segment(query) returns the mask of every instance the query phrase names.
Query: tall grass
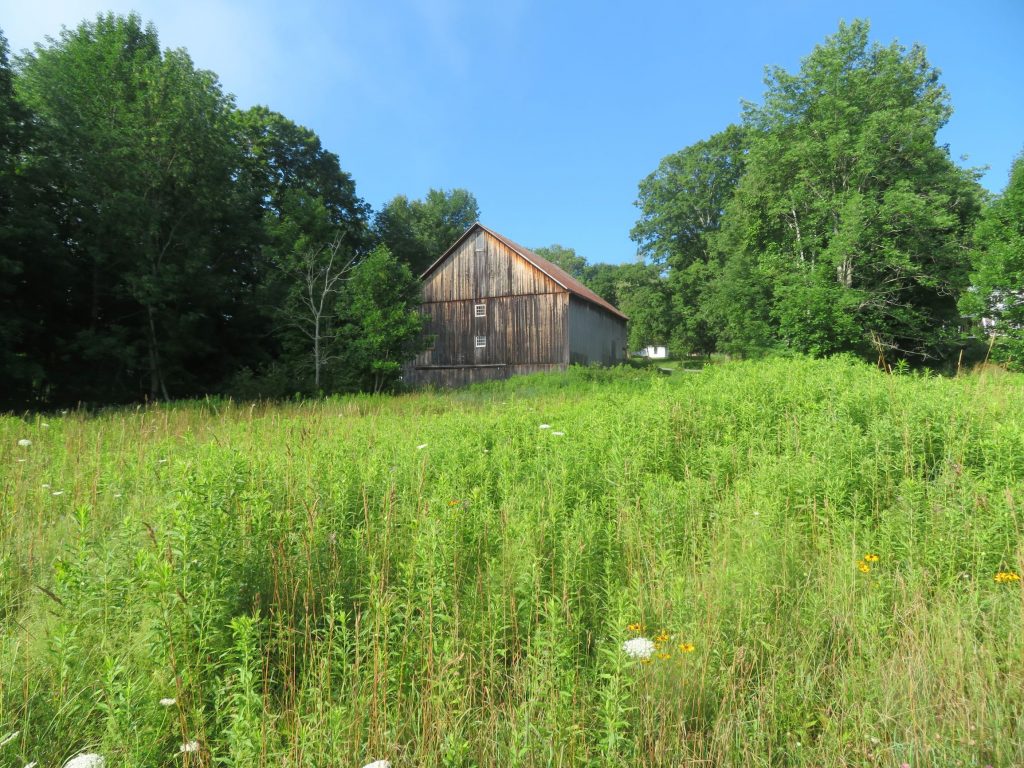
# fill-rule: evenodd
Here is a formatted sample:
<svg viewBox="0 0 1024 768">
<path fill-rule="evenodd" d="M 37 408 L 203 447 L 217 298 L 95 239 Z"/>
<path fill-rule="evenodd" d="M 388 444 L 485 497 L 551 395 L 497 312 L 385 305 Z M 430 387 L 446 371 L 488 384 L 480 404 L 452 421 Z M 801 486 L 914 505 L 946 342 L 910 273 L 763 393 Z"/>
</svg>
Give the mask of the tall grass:
<svg viewBox="0 0 1024 768">
<path fill-rule="evenodd" d="M 896 766 L 1024 764 L 1024 602 L 1019 582 L 995 583 L 993 574 L 1024 566 L 1024 378 L 1015 376 L 899 377 L 843 359 L 732 364 L 669 378 L 582 369 L 446 393 L 336 399 L 280 406 L 209 401 L 104 413 L 0 420 L 0 734 L 20 732 L 0 750 L 1 764 L 55 766 L 80 751 L 98 751 L 110 766 L 356 766 L 387 757 L 397 766 Z M 638 633 L 667 636 L 649 662 L 628 658 L 621 643 Z M 196 739 L 199 752 L 178 751 Z"/>
</svg>

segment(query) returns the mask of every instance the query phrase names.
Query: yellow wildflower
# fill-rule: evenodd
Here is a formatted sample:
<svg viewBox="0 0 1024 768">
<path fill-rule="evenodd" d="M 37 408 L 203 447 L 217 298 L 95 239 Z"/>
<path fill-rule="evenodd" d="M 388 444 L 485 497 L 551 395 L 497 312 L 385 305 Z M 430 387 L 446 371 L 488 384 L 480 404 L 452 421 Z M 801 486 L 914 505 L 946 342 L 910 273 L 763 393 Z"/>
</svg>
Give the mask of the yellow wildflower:
<svg viewBox="0 0 1024 768">
<path fill-rule="evenodd" d="M 643 626 L 641 622 L 636 622 L 628 625 L 627 630 L 633 633 L 639 633 L 643 632 Z"/>
<path fill-rule="evenodd" d="M 686 653 L 691 653 L 695 651 L 695 645 L 692 643 L 681 643 L 678 647 L 681 652 Z"/>
<path fill-rule="evenodd" d="M 873 563 L 878 562 L 880 558 L 879 555 L 872 553 L 867 553 L 863 558 L 865 562 L 869 563 Z"/>
<path fill-rule="evenodd" d="M 669 635 L 664 631 L 666 630 L 662 630 L 655 638 L 655 643 L 663 643 L 669 641 Z"/>
<path fill-rule="evenodd" d="M 657 657 L 661 660 L 667 660 L 671 658 L 671 654 L 669 653 L 662 652 L 657 654 Z"/>
<path fill-rule="evenodd" d="M 858 570 L 863 573 L 869 573 L 871 569 L 867 562 L 862 561 L 858 565 Z"/>
<path fill-rule="evenodd" d="M 1000 571 L 994 577 L 994 582 L 1003 584 L 1020 581 L 1020 577 L 1017 573 L 1008 571 Z"/>
</svg>

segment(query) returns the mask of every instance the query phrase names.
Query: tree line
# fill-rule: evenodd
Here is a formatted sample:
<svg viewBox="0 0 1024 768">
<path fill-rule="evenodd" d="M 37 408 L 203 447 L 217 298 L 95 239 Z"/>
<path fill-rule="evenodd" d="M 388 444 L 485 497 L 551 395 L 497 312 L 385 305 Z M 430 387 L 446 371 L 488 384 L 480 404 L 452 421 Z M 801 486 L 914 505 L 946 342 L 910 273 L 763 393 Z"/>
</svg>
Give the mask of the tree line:
<svg viewBox="0 0 1024 768">
<path fill-rule="evenodd" d="M 264 106 L 240 110 L 212 73 L 195 67 L 185 50 L 161 50 L 156 30 L 135 15 L 105 14 L 13 58 L 0 34 L 0 408 L 37 408 L 228 394 L 244 398 L 390 388 L 425 342 L 416 277 L 480 216 L 476 199 L 468 190 L 430 190 L 421 200 L 398 195 L 375 214 L 357 194 L 353 179 L 313 131 Z M 868 23 L 855 20 L 815 48 L 796 73 L 770 68 L 762 102 L 744 104 L 741 122 L 666 157 L 639 185 L 639 218 L 632 232 L 641 259 L 628 265 L 590 264 L 570 247 L 536 248 L 630 316 L 630 347 L 666 342 L 677 354 L 722 352 L 745 355 L 784 350 L 819 355 L 838 353 L 939 365 L 973 350 L 1020 367 L 1024 354 L 1024 160 L 1018 158 L 1002 196 L 985 194 L 976 169 L 960 168 L 936 138 L 952 111 L 949 96 L 920 46 L 870 44 Z"/>
<path fill-rule="evenodd" d="M 210 393 L 280 397 L 298 392 L 380 390 L 394 385 L 403 362 L 424 344 L 416 275 L 426 262 L 479 216 L 475 199 L 466 190 L 431 190 L 423 201 L 396 197 L 375 215 L 357 194 L 354 181 L 314 132 L 263 106 L 240 110 L 212 73 L 195 67 L 186 50 L 161 50 L 157 32 L 137 16 L 106 13 L 12 58 L 3 36 L 0 43 L 0 408 L 37 408 L 187 397 Z"/>
<path fill-rule="evenodd" d="M 769 68 L 763 102 L 744 104 L 741 122 L 664 158 L 639 185 L 639 220 L 631 232 L 643 260 L 620 266 L 578 264 L 577 275 L 630 316 L 630 347 L 667 342 L 674 352 L 752 354 L 782 350 L 818 355 L 848 352 L 870 359 L 942 366 L 968 355 L 988 354 L 1020 368 L 1024 356 L 1024 160 L 1017 158 L 1004 194 L 993 199 L 978 185 L 979 170 L 958 167 L 936 135 L 952 114 L 949 96 L 921 46 L 870 44 L 868 22 L 854 21 L 816 47 L 795 73 Z"/>
</svg>

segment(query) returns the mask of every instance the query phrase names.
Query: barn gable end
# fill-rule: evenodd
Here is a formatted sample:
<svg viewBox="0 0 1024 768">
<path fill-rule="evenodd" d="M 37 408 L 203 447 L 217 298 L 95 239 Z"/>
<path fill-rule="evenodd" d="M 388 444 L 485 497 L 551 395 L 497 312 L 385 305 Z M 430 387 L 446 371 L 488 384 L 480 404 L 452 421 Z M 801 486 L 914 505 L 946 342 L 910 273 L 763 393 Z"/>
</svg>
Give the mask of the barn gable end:
<svg viewBox="0 0 1024 768">
<path fill-rule="evenodd" d="M 489 232 L 478 226 L 471 229 L 437 262 L 424 273 L 423 303 L 501 296 L 560 293 L 566 290 Z"/>
</svg>

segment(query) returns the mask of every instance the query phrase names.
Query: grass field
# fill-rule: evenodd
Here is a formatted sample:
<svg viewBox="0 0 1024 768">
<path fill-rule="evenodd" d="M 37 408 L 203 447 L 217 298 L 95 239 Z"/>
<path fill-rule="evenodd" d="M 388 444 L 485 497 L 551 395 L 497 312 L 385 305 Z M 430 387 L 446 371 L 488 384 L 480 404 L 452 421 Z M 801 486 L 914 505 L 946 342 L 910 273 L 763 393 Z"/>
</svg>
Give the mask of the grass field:
<svg viewBox="0 0 1024 768">
<path fill-rule="evenodd" d="M 852 360 L 731 363 L 686 376 L 579 370 L 441 394 L 351 398 L 282 405 L 199 402 L 86 415 L 0 419 L 0 742 L 0 765 L 49 768 L 84 750 L 105 756 L 107 766 L 359 766 L 381 758 L 403 766 L 1024 766 L 1024 600 L 1018 575 L 1024 555 L 1024 378 L 992 372 L 953 379 L 886 375 Z M 657 643 L 649 658 L 632 658 L 622 644 L 640 636 Z"/>
</svg>

